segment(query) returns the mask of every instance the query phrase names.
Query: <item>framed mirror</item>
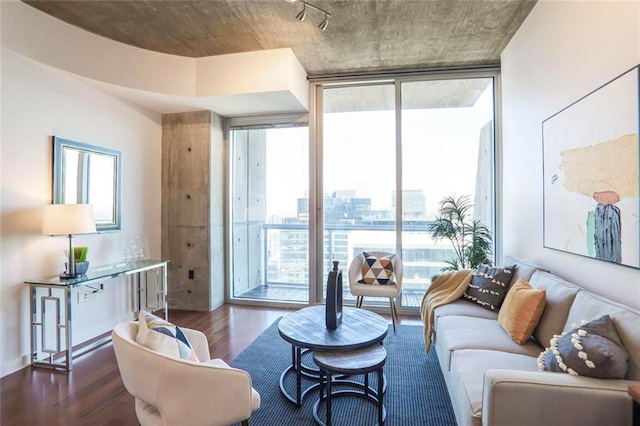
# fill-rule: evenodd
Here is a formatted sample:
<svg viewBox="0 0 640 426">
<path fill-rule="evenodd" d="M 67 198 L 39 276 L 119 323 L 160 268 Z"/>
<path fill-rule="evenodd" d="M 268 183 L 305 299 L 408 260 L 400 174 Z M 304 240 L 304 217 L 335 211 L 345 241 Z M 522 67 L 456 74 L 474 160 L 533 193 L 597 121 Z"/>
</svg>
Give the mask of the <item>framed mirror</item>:
<svg viewBox="0 0 640 426">
<path fill-rule="evenodd" d="M 53 204 L 93 204 L 97 231 L 121 230 L 121 191 L 122 155 L 121 151 L 73 141 L 53 136 L 54 149 L 53 154 Z"/>
</svg>

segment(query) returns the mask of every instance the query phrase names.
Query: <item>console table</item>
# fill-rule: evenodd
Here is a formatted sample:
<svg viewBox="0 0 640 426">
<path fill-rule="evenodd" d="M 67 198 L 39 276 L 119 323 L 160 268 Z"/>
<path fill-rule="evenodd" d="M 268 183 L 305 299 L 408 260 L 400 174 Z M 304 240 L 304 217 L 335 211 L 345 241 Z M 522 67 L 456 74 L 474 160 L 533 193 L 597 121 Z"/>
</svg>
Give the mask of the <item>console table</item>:
<svg viewBox="0 0 640 426">
<path fill-rule="evenodd" d="M 134 296 L 134 307 L 136 313 L 142 309 L 142 292 L 147 290 L 142 288 L 141 273 L 156 269 L 162 268 L 162 277 L 156 289 L 156 303 L 155 310 L 164 309 L 164 315 L 167 320 L 167 268 L 168 260 L 138 260 L 105 265 L 91 268 L 88 272 L 74 279 L 62 279 L 58 276 L 26 281 L 30 288 L 30 303 L 31 321 L 30 330 L 31 352 L 31 365 L 71 371 L 73 367 L 72 316 L 73 310 L 71 296 L 73 288 L 95 284 L 108 279 L 129 275 L 136 274 Z M 105 339 L 83 348 L 82 354 L 104 343 L 110 338 Z M 64 351 L 64 362 L 55 361 L 54 357 Z M 56 290 L 64 292 L 64 298 L 53 296 Z M 47 359 L 39 359 L 38 353 L 48 353 Z M 45 295 L 38 296 L 38 289 L 46 289 Z M 67 347 L 62 351 L 62 341 Z M 48 342 L 51 337 L 54 342 Z M 66 305 L 63 310 L 62 304 Z"/>
</svg>

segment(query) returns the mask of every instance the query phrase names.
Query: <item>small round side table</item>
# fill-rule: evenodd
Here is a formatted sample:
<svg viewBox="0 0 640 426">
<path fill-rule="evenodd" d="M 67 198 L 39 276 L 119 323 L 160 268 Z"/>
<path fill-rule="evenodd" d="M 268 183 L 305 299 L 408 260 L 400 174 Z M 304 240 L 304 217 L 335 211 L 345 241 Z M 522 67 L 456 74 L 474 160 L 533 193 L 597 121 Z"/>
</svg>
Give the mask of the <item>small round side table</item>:
<svg viewBox="0 0 640 426">
<path fill-rule="evenodd" d="M 322 426 L 331 426 L 331 408 L 332 398 L 343 396 L 357 396 L 375 404 L 377 408 L 377 415 L 378 425 L 382 426 L 386 417 L 386 411 L 383 404 L 384 382 L 383 369 L 387 355 L 386 349 L 380 343 L 361 350 L 350 352 L 313 352 L 313 360 L 320 370 L 320 395 L 313 408 L 313 415 L 316 422 Z M 364 374 L 364 384 L 355 381 L 342 379 L 335 383 L 354 389 L 332 390 L 332 378 L 333 374 L 349 376 Z M 318 412 L 320 404 L 326 400 L 326 425 L 320 418 Z M 369 386 L 369 375 L 374 371 L 377 375 L 377 390 Z"/>
</svg>

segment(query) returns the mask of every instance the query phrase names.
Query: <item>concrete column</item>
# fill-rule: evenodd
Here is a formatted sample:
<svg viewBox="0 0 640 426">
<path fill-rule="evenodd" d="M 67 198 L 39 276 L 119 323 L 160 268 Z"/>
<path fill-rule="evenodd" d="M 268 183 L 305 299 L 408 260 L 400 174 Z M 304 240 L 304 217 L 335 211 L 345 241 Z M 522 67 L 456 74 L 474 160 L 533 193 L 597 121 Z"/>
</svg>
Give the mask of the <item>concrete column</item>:
<svg viewBox="0 0 640 426">
<path fill-rule="evenodd" d="M 163 115 L 162 154 L 162 239 L 161 246 L 162 258 L 169 260 L 169 285 L 168 302 L 170 308 L 203 311 L 209 311 L 224 303 L 224 234 L 223 230 L 224 210 L 224 170 L 225 162 L 222 118 L 209 110 Z"/>
</svg>

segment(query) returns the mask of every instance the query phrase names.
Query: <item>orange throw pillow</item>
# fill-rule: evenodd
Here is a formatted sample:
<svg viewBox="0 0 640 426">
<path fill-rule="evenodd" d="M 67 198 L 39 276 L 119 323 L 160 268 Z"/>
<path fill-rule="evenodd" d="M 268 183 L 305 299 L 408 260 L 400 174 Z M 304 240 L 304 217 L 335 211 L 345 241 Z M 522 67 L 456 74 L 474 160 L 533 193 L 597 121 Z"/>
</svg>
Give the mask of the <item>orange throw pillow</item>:
<svg viewBox="0 0 640 426">
<path fill-rule="evenodd" d="M 498 321 L 516 343 L 523 344 L 527 342 L 531 336 L 544 310 L 546 303 L 546 294 L 544 289 L 533 289 L 525 279 L 521 278 L 511 286 L 506 296 L 498 316 Z"/>
</svg>

